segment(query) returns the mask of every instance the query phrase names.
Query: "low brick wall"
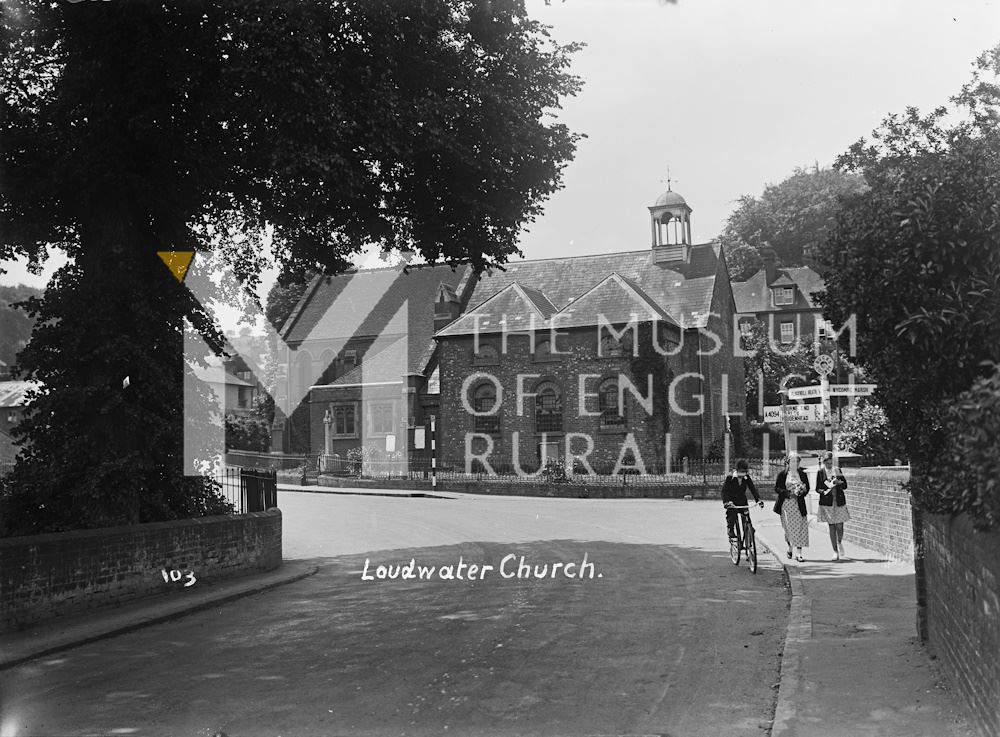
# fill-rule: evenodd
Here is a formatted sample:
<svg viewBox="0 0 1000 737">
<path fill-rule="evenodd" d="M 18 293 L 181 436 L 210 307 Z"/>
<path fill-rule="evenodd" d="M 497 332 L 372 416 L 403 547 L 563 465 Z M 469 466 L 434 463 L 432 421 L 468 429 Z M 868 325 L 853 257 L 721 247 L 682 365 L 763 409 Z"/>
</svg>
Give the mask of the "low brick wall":
<svg viewBox="0 0 1000 737">
<path fill-rule="evenodd" d="M 1000 735 L 1000 592 L 1000 532 L 975 532 L 967 516 L 932 515 L 924 513 L 919 515 L 922 559 L 918 568 L 918 590 L 923 589 L 923 610 L 919 615 L 930 651 L 939 657 L 949 677 L 963 698 L 982 737 Z"/>
<path fill-rule="evenodd" d="M 896 560 L 906 562 L 912 561 L 914 557 L 913 533 L 911 507 L 908 493 L 900 486 L 909 479 L 909 471 L 898 469 L 861 469 L 857 470 L 844 470 L 848 485 L 846 496 L 851 519 L 844 527 L 844 537 L 848 541 Z"/>
<path fill-rule="evenodd" d="M 484 478 L 480 480 L 466 480 L 444 479 L 439 480 L 436 487 L 437 491 L 445 491 L 480 494 L 574 498 L 682 498 L 687 495 L 700 499 L 721 498 L 721 484 L 705 484 L 701 483 L 653 485 L 649 484 L 552 484 Z M 361 479 L 350 477 L 319 475 L 318 485 L 337 488 L 413 490 L 431 493 L 433 489 L 430 480 L 416 479 Z M 762 499 L 770 500 L 774 498 L 773 480 L 761 480 L 755 482 Z"/>
<path fill-rule="evenodd" d="M 278 509 L 243 515 L 203 517 L 195 519 L 0 539 L 0 631 L 20 629 L 33 623 L 184 587 L 192 572 L 196 585 L 252 572 L 273 570 L 282 563 L 282 517 Z M 179 571 L 179 581 L 164 580 L 162 572 Z"/>
</svg>

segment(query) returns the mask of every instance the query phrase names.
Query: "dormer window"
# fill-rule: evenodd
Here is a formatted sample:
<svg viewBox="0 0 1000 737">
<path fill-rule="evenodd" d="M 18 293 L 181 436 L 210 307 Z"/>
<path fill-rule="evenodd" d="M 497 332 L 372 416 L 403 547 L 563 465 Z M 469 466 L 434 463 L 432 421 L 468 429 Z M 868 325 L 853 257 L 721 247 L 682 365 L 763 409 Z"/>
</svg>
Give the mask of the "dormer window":
<svg viewBox="0 0 1000 737">
<path fill-rule="evenodd" d="M 773 301 L 775 306 L 790 305 L 794 303 L 794 287 L 777 287 L 773 289 Z"/>
</svg>

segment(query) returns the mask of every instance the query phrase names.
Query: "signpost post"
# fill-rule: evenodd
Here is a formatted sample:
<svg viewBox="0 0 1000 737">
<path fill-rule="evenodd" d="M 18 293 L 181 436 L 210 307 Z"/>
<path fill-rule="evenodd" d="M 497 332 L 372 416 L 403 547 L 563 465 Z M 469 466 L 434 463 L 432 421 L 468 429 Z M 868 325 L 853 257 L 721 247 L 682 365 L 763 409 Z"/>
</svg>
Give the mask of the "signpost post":
<svg viewBox="0 0 1000 737">
<path fill-rule="evenodd" d="M 831 421 L 829 375 L 835 370 L 835 362 L 829 354 L 819 354 L 815 360 L 812 366 L 820 376 L 821 382 L 821 395 L 824 429 L 825 446 L 827 451 L 833 452 L 833 447 Z"/>
<path fill-rule="evenodd" d="M 791 451 L 790 444 L 790 433 L 788 421 L 787 402 L 789 394 L 789 391 L 786 387 L 779 390 L 781 394 L 781 403 L 782 419 L 784 439 L 784 444 L 786 456 Z"/>
</svg>

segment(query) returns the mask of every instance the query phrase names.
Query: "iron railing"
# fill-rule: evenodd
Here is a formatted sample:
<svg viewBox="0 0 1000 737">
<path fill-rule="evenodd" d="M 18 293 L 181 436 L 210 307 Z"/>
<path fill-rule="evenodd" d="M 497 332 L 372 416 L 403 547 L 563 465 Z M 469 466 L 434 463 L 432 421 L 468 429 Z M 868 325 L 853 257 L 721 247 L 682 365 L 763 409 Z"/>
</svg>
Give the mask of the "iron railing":
<svg viewBox="0 0 1000 737">
<path fill-rule="evenodd" d="M 591 463 L 592 472 L 578 462 L 571 473 L 562 473 L 562 468 L 542 468 L 538 462 L 525 461 L 519 470 L 509 463 L 490 462 L 489 470 L 476 460 L 467 466 L 464 459 L 442 459 L 437 464 L 436 475 L 439 480 L 472 481 L 494 481 L 516 483 L 535 483 L 546 481 L 602 485 L 645 485 L 721 483 L 726 474 L 732 471 L 736 461 L 735 457 L 729 460 L 728 467 L 724 458 L 676 459 L 670 462 L 646 463 L 643 474 L 632 468 L 624 468 L 615 474 L 613 463 Z M 319 457 L 319 470 L 321 474 L 377 479 L 425 479 L 431 476 L 431 461 L 424 457 L 405 460 L 354 460 L 332 455 Z M 747 459 L 753 479 L 773 479 L 784 467 L 782 459 L 758 459 Z"/>
<path fill-rule="evenodd" d="M 226 466 L 215 479 L 221 486 L 222 493 L 233 506 L 236 513 L 243 514 L 260 511 L 277 507 L 277 478 L 275 470 L 235 467 Z"/>
</svg>

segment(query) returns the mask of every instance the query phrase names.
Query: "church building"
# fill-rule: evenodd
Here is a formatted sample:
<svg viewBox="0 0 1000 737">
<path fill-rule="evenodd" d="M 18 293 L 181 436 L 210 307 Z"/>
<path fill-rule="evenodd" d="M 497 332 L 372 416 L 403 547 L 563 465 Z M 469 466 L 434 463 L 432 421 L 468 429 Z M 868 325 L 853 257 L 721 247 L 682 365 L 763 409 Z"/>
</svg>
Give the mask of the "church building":
<svg viewBox="0 0 1000 737">
<path fill-rule="evenodd" d="M 530 472 L 551 460 L 579 473 L 612 473 L 632 465 L 638 472 L 660 470 L 670 458 L 695 457 L 722 448 L 731 420 L 745 411 L 743 362 L 734 353 L 734 298 L 723 254 L 718 243 L 691 243 L 691 209 L 681 195 L 668 189 L 649 209 L 652 242 L 644 249 L 594 255 L 519 261 L 482 276 L 472 286 L 467 307 L 457 319 L 435 333 L 440 374 L 441 454 L 445 466 L 479 470 Z"/>
</svg>

